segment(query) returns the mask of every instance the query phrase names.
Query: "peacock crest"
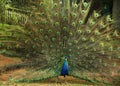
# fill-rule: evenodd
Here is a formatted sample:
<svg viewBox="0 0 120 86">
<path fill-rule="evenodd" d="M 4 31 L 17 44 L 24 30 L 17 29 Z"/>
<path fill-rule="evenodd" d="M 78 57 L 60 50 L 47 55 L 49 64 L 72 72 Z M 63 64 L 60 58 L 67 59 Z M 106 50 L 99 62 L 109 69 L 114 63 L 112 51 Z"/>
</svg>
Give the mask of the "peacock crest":
<svg viewBox="0 0 120 86">
<path fill-rule="evenodd" d="M 4 22 L 9 21 L 6 23 L 12 22 L 11 18 L 14 20 L 13 23 L 15 23 L 10 25 L 6 24 L 1 24 L 2 28 L 0 28 L 0 53 L 4 55 L 8 55 L 12 57 L 15 56 L 19 57 L 23 59 L 28 59 L 23 62 L 29 69 L 28 73 L 14 77 L 14 80 L 23 81 L 29 81 L 42 80 L 53 77 L 61 75 L 61 71 L 63 67 L 64 61 L 66 62 L 68 74 L 65 75 L 70 75 L 75 77 L 82 78 L 86 77 L 92 79 L 84 73 L 91 73 L 105 75 L 107 78 L 109 74 L 110 75 L 112 69 L 116 68 L 118 64 L 116 63 L 120 58 L 120 51 L 118 42 L 116 41 L 116 37 L 118 37 L 119 33 L 114 29 L 113 24 L 115 22 L 111 17 L 111 15 L 102 15 L 101 16 L 100 11 L 92 11 L 91 13 L 92 0 L 81 0 L 79 4 L 78 4 L 74 0 L 70 5 L 70 0 L 42 0 L 44 1 L 39 1 L 39 3 L 35 9 L 28 14 L 25 15 L 20 13 L 12 12 L 7 10 L 4 12 L 6 16 L 4 18 Z M 9 15 L 13 15 L 14 16 L 9 16 Z"/>
</svg>

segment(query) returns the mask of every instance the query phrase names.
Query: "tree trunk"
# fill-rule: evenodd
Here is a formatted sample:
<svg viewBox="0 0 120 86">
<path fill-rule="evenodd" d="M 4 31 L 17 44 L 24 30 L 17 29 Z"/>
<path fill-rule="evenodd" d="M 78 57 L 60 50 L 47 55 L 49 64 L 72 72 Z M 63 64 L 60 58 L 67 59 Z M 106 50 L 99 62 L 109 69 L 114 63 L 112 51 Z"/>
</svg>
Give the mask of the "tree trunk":
<svg viewBox="0 0 120 86">
<path fill-rule="evenodd" d="M 115 21 L 114 27 L 120 31 L 120 0 L 113 0 L 113 18 Z"/>
</svg>

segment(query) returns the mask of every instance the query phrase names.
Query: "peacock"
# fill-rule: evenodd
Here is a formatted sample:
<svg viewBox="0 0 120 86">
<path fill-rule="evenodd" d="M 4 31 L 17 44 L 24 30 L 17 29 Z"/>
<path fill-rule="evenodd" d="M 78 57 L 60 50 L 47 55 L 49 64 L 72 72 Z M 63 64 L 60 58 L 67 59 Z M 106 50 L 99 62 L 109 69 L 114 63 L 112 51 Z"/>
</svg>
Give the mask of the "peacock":
<svg viewBox="0 0 120 86">
<path fill-rule="evenodd" d="M 36 5 L 29 14 L 24 14 L 18 13 L 14 11 L 5 11 L 5 15 L 9 14 L 14 16 L 5 16 L 4 18 L 5 22 L 0 25 L 0 54 L 5 55 L 12 57 L 18 57 L 22 59 L 23 63 L 18 64 L 26 67 L 27 71 L 25 74 L 18 74 L 10 79 L 11 80 L 19 82 L 31 82 L 43 80 L 50 78 L 59 76 L 61 75 L 65 77 L 69 75 L 78 78 L 95 82 L 103 81 L 101 82 L 108 81 L 104 77 L 110 78 L 110 76 L 114 69 L 120 70 L 119 64 L 120 58 L 120 45 L 118 40 L 119 34 L 117 30 L 112 26 L 115 22 L 110 15 L 100 15 L 101 11 L 92 11 L 91 9 L 93 0 L 81 0 L 78 4 L 76 0 L 71 2 L 68 0 L 38 0 Z M 97 80 L 97 76 L 101 76 L 101 78 Z M 10 20 L 10 23 L 6 22 Z"/>
</svg>

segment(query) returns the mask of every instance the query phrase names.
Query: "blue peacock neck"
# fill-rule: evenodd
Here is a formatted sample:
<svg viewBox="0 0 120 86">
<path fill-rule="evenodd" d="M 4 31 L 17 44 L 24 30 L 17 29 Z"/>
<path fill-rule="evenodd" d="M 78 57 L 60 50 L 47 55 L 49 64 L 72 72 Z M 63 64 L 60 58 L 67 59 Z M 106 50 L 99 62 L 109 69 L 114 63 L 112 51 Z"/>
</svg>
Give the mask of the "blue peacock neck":
<svg viewBox="0 0 120 86">
<path fill-rule="evenodd" d="M 62 74 L 65 78 L 66 75 L 68 75 L 68 67 L 67 58 L 69 57 L 65 56 L 64 58 L 63 67 L 62 65 L 61 76 Z"/>
</svg>

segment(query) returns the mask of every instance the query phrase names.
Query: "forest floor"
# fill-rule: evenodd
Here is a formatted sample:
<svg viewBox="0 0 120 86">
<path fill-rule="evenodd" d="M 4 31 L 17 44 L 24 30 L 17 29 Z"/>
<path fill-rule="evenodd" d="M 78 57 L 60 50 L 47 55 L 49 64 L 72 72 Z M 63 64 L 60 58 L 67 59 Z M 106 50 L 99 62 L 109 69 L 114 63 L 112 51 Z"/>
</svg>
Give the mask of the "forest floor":
<svg viewBox="0 0 120 86">
<path fill-rule="evenodd" d="M 4 72 L 0 74 L 0 86 L 99 86 L 97 85 L 94 85 L 84 80 L 77 79 L 73 77 L 69 76 L 68 76 L 65 78 L 62 76 L 57 77 L 59 78 L 53 78 L 49 80 L 43 82 L 37 83 L 14 83 L 9 81 L 9 78 L 13 76 L 18 73 L 24 73 L 25 71 L 26 70 L 22 68 L 20 69 L 13 70 L 6 72 Z M 21 60 L 17 58 L 11 58 L 0 55 L 0 67 L 2 67 L 6 65 L 16 64 L 17 63 L 21 62 Z M 103 85 L 99 85 L 100 86 L 105 86 Z M 58 80 L 60 81 L 55 81 Z"/>
</svg>

